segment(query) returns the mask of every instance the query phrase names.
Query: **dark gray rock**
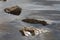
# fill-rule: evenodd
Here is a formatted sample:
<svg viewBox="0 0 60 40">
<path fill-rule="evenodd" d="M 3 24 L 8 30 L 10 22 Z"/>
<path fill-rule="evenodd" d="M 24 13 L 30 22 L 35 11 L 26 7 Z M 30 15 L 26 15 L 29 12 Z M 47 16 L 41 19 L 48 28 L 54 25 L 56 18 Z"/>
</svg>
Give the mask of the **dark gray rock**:
<svg viewBox="0 0 60 40">
<path fill-rule="evenodd" d="M 23 19 L 22 21 L 27 23 L 36 24 L 41 24 L 45 26 L 46 25 L 48 25 L 46 21 L 44 21 L 33 19 Z"/>
</svg>

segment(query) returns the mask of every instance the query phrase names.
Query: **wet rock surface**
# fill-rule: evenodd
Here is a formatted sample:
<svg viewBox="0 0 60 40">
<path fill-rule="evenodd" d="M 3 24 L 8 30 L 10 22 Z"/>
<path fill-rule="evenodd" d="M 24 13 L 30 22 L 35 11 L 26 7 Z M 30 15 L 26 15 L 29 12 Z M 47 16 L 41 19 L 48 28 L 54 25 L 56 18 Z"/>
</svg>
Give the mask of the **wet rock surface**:
<svg viewBox="0 0 60 40">
<path fill-rule="evenodd" d="M 21 21 L 33 24 L 42 24 L 43 26 L 48 25 L 46 21 L 44 21 L 33 19 L 24 19 Z"/>
<path fill-rule="evenodd" d="M 9 14 L 18 15 L 20 15 L 22 9 L 18 6 L 13 6 L 9 8 L 5 8 L 4 11 Z"/>
</svg>

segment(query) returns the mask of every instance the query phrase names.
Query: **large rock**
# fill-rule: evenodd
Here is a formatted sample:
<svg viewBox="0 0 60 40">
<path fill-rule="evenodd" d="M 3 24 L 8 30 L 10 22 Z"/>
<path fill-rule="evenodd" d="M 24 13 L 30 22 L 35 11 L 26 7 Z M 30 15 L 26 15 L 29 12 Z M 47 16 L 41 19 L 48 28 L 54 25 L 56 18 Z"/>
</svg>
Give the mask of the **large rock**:
<svg viewBox="0 0 60 40">
<path fill-rule="evenodd" d="M 13 6 L 9 8 L 5 8 L 4 11 L 7 13 L 15 15 L 20 15 L 22 9 L 18 6 Z"/>
<path fill-rule="evenodd" d="M 34 36 L 38 35 L 42 33 L 46 33 L 51 32 L 45 29 L 40 29 L 32 27 L 25 27 L 20 30 L 18 31 L 24 36 Z"/>
</svg>

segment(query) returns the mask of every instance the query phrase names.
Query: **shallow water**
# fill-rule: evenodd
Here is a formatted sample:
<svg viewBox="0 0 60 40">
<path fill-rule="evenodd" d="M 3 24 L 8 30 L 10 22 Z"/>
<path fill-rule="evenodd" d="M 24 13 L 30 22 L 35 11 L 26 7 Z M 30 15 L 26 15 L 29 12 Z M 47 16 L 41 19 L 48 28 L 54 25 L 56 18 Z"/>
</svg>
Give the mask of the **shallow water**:
<svg viewBox="0 0 60 40">
<path fill-rule="evenodd" d="M 7 0 L 9 1 L 5 2 L 0 1 L 0 40 L 60 40 L 60 1 L 58 0 L 51 0 L 53 1 L 45 0 L 36 0 L 38 1 L 34 0 Z M 51 32 L 47 34 L 43 33 L 39 35 L 32 37 L 28 36 L 30 37 L 25 37 L 20 34 L 19 30 L 23 27 L 31 27 L 32 26 L 37 28 L 41 28 L 51 31 Z M 7 7 L 13 6 L 16 5 L 17 5 L 22 8 L 22 12 L 21 15 L 17 16 L 16 15 L 6 14 L 3 9 Z M 40 20 L 44 20 L 50 25 L 44 26 L 40 24 L 31 24 L 20 21 L 25 18 L 32 18 Z"/>
</svg>

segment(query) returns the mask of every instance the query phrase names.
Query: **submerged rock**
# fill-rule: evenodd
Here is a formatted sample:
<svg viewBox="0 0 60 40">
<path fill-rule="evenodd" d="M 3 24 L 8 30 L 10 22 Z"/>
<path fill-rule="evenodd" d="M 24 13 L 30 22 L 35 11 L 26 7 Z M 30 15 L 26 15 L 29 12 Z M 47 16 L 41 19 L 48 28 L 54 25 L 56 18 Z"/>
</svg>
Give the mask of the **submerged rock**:
<svg viewBox="0 0 60 40">
<path fill-rule="evenodd" d="M 44 29 L 40 29 L 32 27 L 25 27 L 20 30 L 18 31 L 24 36 L 34 36 L 38 35 L 42 33 L 46 33 L 51 31 L 49 31 Z"/>
<path fill-rule="evenodd" d="M 47 25 L 49 24 L 45 21 L 38 20 L 34 19 L 24 19 L 21 21 L 33 24 L 41 24 L 45 26 L 46 25 Z"/>
<path fill-rule="evenodd" d="M 9 8 L 5 8 L 4 11 L 7 13 L 15 15 L 20 15 L 22 9 L 18 6 L 13 6 Z"/>
</svg>

